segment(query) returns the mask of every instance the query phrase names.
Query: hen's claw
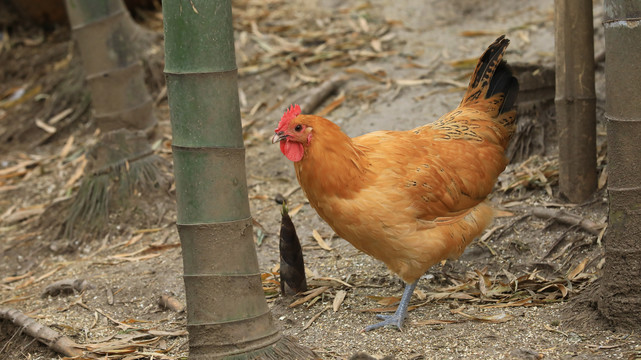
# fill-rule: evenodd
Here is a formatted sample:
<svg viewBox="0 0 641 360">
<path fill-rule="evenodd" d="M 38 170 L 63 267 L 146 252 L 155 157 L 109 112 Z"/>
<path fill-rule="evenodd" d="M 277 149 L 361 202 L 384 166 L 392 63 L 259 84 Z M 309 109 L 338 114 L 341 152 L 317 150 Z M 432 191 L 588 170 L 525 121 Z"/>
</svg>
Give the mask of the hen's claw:
<svg viewBox="0 0 641 360">
<path fill-rule="evenodd" d="M 396 311 L 393 315 L 384 315 L 380 314 L 376 317 L 384 321 L 371 325 L 367 326 L 363 331 L 370 331 L 387 325 L 396 326 L 397 330 L 402 330 L 402 325 L 407 315 L 408 307 L 412 294 L 417 284 L 418 280 L 411 284 L 406 284 L 404 292 L 398 307 Z"/>
<path fill-rule="evenodd" d="M 396 313 L 392 315 L 378 315 L 376 317 L 384 321 L 371 325 L 367 326 L 363 331 L 370 331 L 382 327 L 390 325 L 391 326 L 396 326 L 397 330 L 402 330 L 402 326 L 405 316 L 402 317 Z"/>
</svg>

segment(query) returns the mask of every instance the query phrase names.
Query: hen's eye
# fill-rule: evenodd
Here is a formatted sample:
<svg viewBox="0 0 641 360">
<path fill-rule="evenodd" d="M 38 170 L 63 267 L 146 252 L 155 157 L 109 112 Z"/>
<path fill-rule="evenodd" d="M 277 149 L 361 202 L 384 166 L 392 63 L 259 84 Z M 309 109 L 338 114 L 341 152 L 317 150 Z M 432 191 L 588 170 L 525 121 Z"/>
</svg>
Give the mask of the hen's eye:
<svg viewBox="0 0 641 360">
<path fill-rule="evenodd" d="M 302 129 L 302 125 L 298 124 L 297 126 L 296 124 L 295 131 L 300 132 Z"/>
</svg>

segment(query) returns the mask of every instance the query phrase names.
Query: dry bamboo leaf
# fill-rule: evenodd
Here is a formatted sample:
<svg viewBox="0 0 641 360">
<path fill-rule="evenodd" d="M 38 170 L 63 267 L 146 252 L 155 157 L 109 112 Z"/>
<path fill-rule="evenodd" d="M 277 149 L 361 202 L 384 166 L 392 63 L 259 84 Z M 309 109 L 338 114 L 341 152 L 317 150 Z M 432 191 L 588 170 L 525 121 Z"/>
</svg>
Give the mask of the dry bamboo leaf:
<svg viewBox="0 0 641 360">
<path fill-rule="evenodd" d="M 400 302 L 401 298 L 396 296 L 383 297 L 379 296 L 366 296 L 369 298 L 374 300 L 379 304 L 385 306 L 389 306 Z"/>
<path fill-rule="evenodd" d="M 367 21 L 364 17 L 360 16 L 358 19 L 359 25 L 362 31 L 367 33 L 368 32 L 371 30 Z"/>
<path fill-rule="evenodd" d="M 304 297 L 295 301 L 288 306 L 292 308 L 304 303 L 312 299 L 317 296 L 321 295 L 324 292 L 330 288 L 327 286 L 323 286 L 316 289 L 311 290 L 307 292 L 308 294 Z"/>
<path fill-rule="evenodd" d="M 75 139 L 74 135 L 71 135 L 67 140 L 60 153 L 60 158 L 63 159 L 67 157 L 67 156 L 70 152 L 74 143 L 74 139 Z"/>
<path fill-rule="evenodd" d="M 146 332 L 152 335 L 157 336 L 185 336 L 189 333 L 185 330 L 168 331 L 156 330 L 147 330 Z"/>
<path fill-rule="evenodd" d="M 34 280 L 35 283 L 39 282 L 52 275 L 61 269 L 65 267 L 64 265 L 58 265 L 58 266 Z"/>
<path fill-rule="evenodd" d="M 345 101 L 346 98 L 344 94 L 340 95 L 334 100 L 329 104 L 322 109 L 317 113 L 318 116 L 325 117 L 337 108 Z"/>
<path fill-rule="evenodd" d="M 322 277 L 314 276 L 312 280 L 324 281 L 337 282 L 343 285 L 351 288 L 353 285 L 339 279 L 334 278 L 330 277 Z"/>
<path fill-rule="evenodd" d="M 138 257 L 125 257 L 117 258 L 117 259 L 126 261 L 133 262 L 144 260 L 146 260 L 157 257 L 163 255 L 160 253 L 152 253 L 154 254 L 149 254 Z"/>
<path fill-rule="evenodd" d="M 605 186 L 607 182 L 608 174 L 607 166 L 608 165 L 604 166 L 598 179 L 598 189 L 600 190 Z"/>
<path fill-rule="evenodd" d="M 462 321 L 458 320 L 454 320 L 436 319 L 427 319 L 429 320 L 417 321 L 419 322 L 414 322 L 415 325 L 435 325 L 448 324 L 459 323 Z"/>
<path fill-rule="evenodd" d="M 9 178 L 17 176 L 16 175 L 11 175 L 15 173 L 20 173 L 20 175 L 22 175 L 26 172 L 26 168 L 35 164 L 39 163 L 41 161 L 35 160 L 28 160 L 19 163 L 13 166 L 8 167 L 3 169 L 0 169 L 0 178 Z"/>
<path fill-rule="evenodd" d="M 578 276 L 585 268 L 585 267 L 590 259 L 587 257 L 582 261 L 572 270 L 568 273 L 567 278 L 568 280 L 572 280 Z"/>
<path fill-rule="evenodd" d="M 72 108 L 68 108 L 49 119 L 48 124 L 50 125 L 54 125 L 59 122 L 65 118 L 73 112 L 73 110 Z"/>
<path fill-rule="evenodd" d="M 57 130 L 55 127 L 47 124 L 43 121 L 41 119 L 37 118 L 35 121 L 36 126 L 43 130 L 44 131 L 50 134 L 54 134 Z"/>
<path fill-rule="evenodd" d="M 375 39 L 371 40 L 370 44 L 373 50 L 377 52 L 382 52 L 382 41 L 378 39 Z"/>
<path fill-rule="evenodd" d="M 8 109 L 9 108 L 22 103 L 27 100 L 35 96 L 40 93 L 42 89 L 42 85 L 37 85 L 37 86 L 28 91 L 27 92 L 25 87 L 15 90 L 12 95 L 6 98 L 0 100 L 0 108 Z"/>
<path fill-rule="evenodd" d="M 494 314 L 496 315 L 480 316 L 470 315 L 465 313 L 458 309 L 450 311 L 454 314 L 458 314 L 470 320 L 485 322 L 490 323 L 503 323 L 509 321 L 514 318 L 514 316 L 506 313 Z"/>
<path fill-rule="evenodd" d="M 510 217 L 514 216 L 514 213 L 509 211 L 501 210 L 496 210 L 495 213 L 495 217 Z"/>
<path fill-rule="evenodd" d="M 313 237 L 321 248 L 328 251 L 331 251 L 332 249 L 323 239 L 316 229 L 315 228 L 312 232 Z"/>
<path fill-rule="evenodd" d="M 296 215 L 302 208 L 304 204 L 299 204 L 290 211 L 289 212 L 290 217 L 292 217 Z"/>
<path fill-rule="evenodd" d="M 30 271 L 29 272 L 22 275 L 9 277 L 6 277 L 2 279 L 2 282 L 6 284 L 21 280 L 28 277 L 32 275 L 33 273 L 34 272 Z"/>
<path fill-rule="evenodd" d="M 477 298 L 469 294 L 461 292 L 428 292 L 427 294 L 431 300 L 437 300 L 449 298 L 451 299 L 464 300 L 477 300 Z"/>
<path fill-rule="evenodd" d="M 471 58 L 458 60 L 450 62 L 449 65 L 457 69 L 474 69 L 478 61 L 478 58 L 474 57 L 476 58 Z"/>
<path fill-rule="evenodd" d="M 34 206 L 22 209 L 21 209 L 11 214 L 2 220 L 8 224 L 15 223 L 25 220 L 34 216 L 38 216 L 42 214 L 45 210 L 44 206 Z"/>
<path fill-rule="evenodd" d="M 35 282 L 35 278 L 34 277 L 30 277 L 23 282 L 15 287 L 15 289 L 21 289 L 27 287 L 31 285 Z"/>
<path fill-rule="evenodd" d="M 35 296 L 33 295 L 30 295 L 26 296 L 19 296 L 7 299 L 0 301 L 0 305 L 6 304 L 19 302 L 25 300 L 27 300 Z"/>
<path fill-rule="evenodd" d="M 80 164 L 76 169 L 72 176 L 70 177 L 65 185 L 65 189 L 69 189 L 70 188 L 83 176 L 86 165 L 87 165 L 87 161 L 85 156 L 83 155 L 81 159 L 82 159 Z"/>
<path fill-rule="evenodd" d="M 468 31 L 463 31 L 459 34 L 462 36 L 467 37 L 488 36 L 498 36 L 506 32 L 504 31 L 497 31 L 477 30 L 472 30 Z"/>
<path fill-rule="evenodd" d="M 144 234 L 158 232 L 163 230 L 166 228 L 161 227 L 160 228 L 156 228 L 140 229 L 134 231 L 133 234 Z"/>
<path fill-rule="evenodd" d="M 0 193 L 5 192 L 16 190 L 20 188 L 22 186 L 16 185 L 3 185 L 5 186 L 0 186 Z"/>
<path fill-rule="evenodd" d="M 324 312 L 331 308 L 330 306 L 326 306 L 326 307 L 316 314 L 303 326 L 302 330 L 305 330 L 311 326 L 315 320 L 319 318 Z"/>
<path fill-rule="evenodd" d="M 190 4 L 194 13 L 199 14 L 199 13 L 192 0 L 188 0 L 190 1 Z"/>
<path fill-rule="evenodd" d="M 143 236 L 145 234 L 139 234 L 137 235 L 132 237 L 129 241 L 124 244 L 124 247 L 127 247 L 134 244 L 140 240 Z"/>
<path fill-rule="evenodd" d="M 333 311 L 336 312 L 339 310 L 340 306 L 344 300 L 346 296 L 347 292 L 343 290 L 338 290 L 334 299 L 332 307 L 333 307 Z"/>
<path fill-rule="evenodd" d="M 532 297 L 530 297 L 517 301 L 507 303 L 495 304 L 484 305 L 480 305 L 480 307 L 485 308 L 497 308 L 512 307 L 529 306 L 533 305 L 533 301 Z"/>
</svg>

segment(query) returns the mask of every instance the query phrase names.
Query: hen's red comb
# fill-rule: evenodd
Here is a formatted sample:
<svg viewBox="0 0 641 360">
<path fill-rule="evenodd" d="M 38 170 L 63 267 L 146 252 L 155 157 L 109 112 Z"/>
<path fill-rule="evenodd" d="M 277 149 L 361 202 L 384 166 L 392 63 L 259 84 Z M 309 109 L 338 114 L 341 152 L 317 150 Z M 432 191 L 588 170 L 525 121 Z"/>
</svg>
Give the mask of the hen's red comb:
<svg viewBox="0 0 641 360">
<path fill-rule="evenodd" d="M 290 121 L 296 117 L 301 114 L 301 109 L 299 105 L 295 104 L 296 105 L 291 105 L 289 109 L 286 110 L 279 123 L 276 132 L 284 130 L 284 128 L 288 125 Z"/>
</svg>

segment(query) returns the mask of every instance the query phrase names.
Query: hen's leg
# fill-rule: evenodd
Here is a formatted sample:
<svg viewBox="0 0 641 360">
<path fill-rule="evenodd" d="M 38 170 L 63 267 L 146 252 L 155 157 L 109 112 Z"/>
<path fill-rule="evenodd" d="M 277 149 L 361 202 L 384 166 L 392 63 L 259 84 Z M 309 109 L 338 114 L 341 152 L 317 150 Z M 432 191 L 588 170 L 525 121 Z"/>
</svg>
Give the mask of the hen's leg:
<svg viewBox="0 0 641 360">
<path fill-rule="evenodd" d="M 378 318 L 384 320 L 384 321 L 368 326 L 363 331 L 369 331 L 388 325 L 396 326 L 400 331 L 405 318 L 407 316 L 408 306 L 412 295 L 418 282 L 417 279 L 414 283 L 410 284 L 406 284 L 400 303 L 397 309 L 393 315 L 377 315 Z"/>
</svg>

